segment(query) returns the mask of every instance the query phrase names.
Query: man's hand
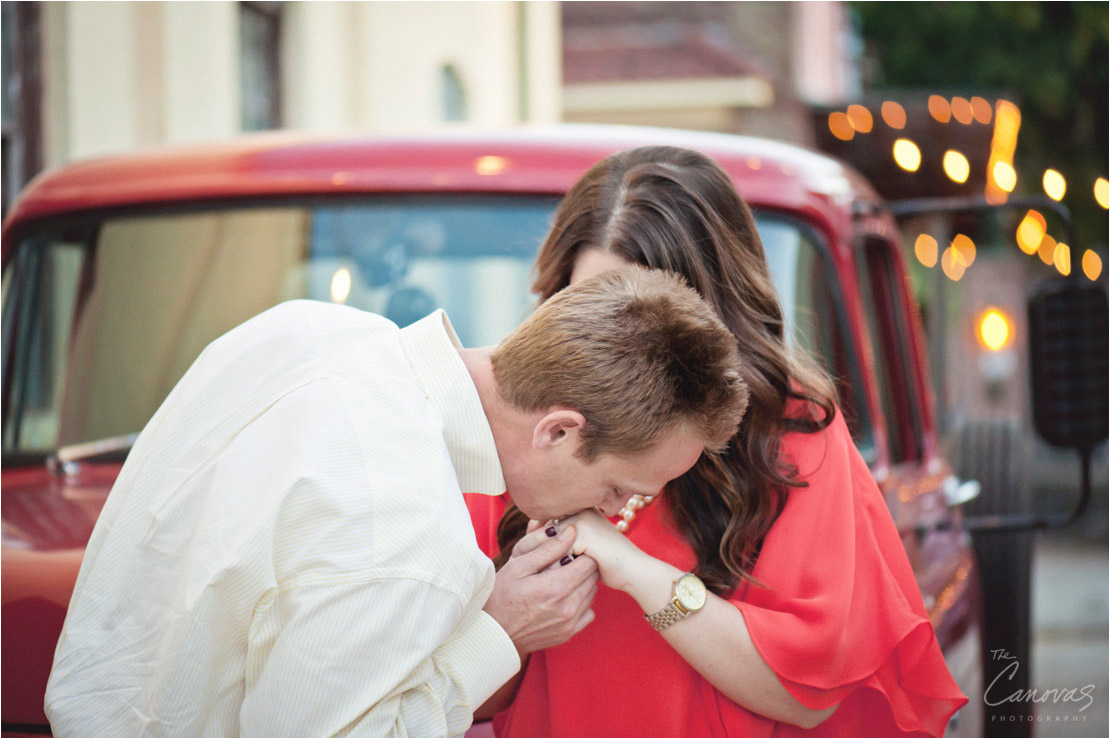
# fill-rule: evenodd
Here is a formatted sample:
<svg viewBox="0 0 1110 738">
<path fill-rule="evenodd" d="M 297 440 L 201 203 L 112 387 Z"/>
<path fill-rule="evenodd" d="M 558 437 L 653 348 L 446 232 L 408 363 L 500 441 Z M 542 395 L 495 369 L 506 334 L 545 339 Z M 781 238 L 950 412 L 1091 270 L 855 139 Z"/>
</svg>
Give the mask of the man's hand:
<svg viewBox="0 0 1110 738">
<path fill-rule="evenodd" d="M 592 622 L 594 614 L 590 606 L 597 591 L 597 564 L 586 555 L 573 560 L 570 553 L 575 536 L 574 526 L 565 526 L 556 538 L 549 533 L 553 529 L 530 525 L 532 531 L 516 544 L 509 560 L 497 574 L 494 588 L 484 608 L 502 627 L 514 642 L 523 659 L 529 653 L 561 644 Z"/>
</svg>

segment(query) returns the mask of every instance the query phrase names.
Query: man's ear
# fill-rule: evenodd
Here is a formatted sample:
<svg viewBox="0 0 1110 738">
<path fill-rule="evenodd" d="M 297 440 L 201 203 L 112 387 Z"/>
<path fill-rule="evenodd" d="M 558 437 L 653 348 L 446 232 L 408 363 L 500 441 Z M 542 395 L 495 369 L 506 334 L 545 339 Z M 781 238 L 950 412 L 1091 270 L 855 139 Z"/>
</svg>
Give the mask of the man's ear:
<svg viewBox="0 0 1110 738">
<path fill-rule="evenodd" d="M 554 410 L 548 413 L 540 419 L 534 428 L 533 441 L 533 448 L 537 450 L 549 450 L 566 443 L 577 444 L 580 431 L 585 427 L 586 421 L 582 414 L 572 409 L 563 408 Z"/>
</svg>

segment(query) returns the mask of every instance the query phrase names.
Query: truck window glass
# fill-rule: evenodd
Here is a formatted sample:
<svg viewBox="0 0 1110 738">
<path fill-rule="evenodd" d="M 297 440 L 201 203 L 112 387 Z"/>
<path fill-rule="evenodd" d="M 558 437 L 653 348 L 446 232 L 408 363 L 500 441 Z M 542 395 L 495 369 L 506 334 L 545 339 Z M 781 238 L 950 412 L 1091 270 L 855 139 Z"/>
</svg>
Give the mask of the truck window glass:
<svg viewBox="0 0 1110 738">
<path fill-rule="evenodd" d="M 825 248 L 818 243 L 818 236 L 811 230 L 791 221 L 761 217 L 758 224 L 766 255 L 782 308 L 788 345 L 792 348 L 800 347 L 819 362 L 835 380 L 839 405 L 859 450 L 866 460 L 873 461 L 874 453 L 873 435 L 864 408 L 860 370 L 845 331 L 846 320 L 842 302 L 832 277 L 835 273 Z"/>
<path fill-rule="evenodd" d="M 891 245 L 879 239 L 866 239 L 857 251 L 856 259 L 863 310 L 886 429 L 886 438 L 892 462 L 896 463 L 920 459 L 922 445 L 922 429 L 913 376 L 909 342 L 911 335 L 902 294 L 898 287 L 889 249 Z"/>
<path fill-rule="evenodd" d="M 97 236 L 84 244 L 32 235 L 23 240 L 14 263 L 13 288 L 5 286 L 5 351 L 15 346 L 12 382 L 5 373 L 4 456 L 47 453 L 58 446 L 128 435 L 140 430 L 209 341 L 281 301 L 303 298 L 338 302 L 381 314 L 403 326 L 439 307 L 446 309 L 465 346 L 497 343 L 534 307 L 529 289 L 532 263 L 558 200 L 551 197 L 499 196 L 448 197 L 392 197 L 138 214 L 85 223 Z M 806 348 L 837 377 L 841 405 L 866 458 L 870 452 L 870 427 L 858 415 L 858 371 L 845 336 L 843 311 L 819 237 L 801 224 L 781 216 L 757 216 L 791 340 Z M 33 320 L 22 322 L 9 303 L 38 301 L 51 305 Z"/>
<path fill-rule="evenodd" d="M 15 351 L 19 360 L 5 370 L 6 395 L 14 401 L 5 402 L 4 448 L 52 448 L 58 433 L 60 407 L 78 286 L 85 253 L 84 244 L 57 241 L 22 244 L 15 260 L 21 274 L 30 277 L 23 290 L 4 289 L 4 339 L 5 351 Z M 12 343 L 13 333 L 18 333 L 18 344 Z"/>
</svg>

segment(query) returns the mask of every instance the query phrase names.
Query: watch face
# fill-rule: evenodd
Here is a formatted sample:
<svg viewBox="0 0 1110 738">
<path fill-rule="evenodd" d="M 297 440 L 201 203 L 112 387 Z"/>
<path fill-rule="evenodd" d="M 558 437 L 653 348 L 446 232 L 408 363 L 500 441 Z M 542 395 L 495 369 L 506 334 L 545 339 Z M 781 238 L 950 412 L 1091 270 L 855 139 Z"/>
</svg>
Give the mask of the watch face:
<svg viewBox="0 0 1110 738">
<path fill-rule="evenodd" d="M 681 607 L 688 611 L 695 611 L 704 606 L 707 598 L 707 592 L 703 582 L 691 573 L 679 578 L 675 586 L 675 595 Z"/>
</svg>

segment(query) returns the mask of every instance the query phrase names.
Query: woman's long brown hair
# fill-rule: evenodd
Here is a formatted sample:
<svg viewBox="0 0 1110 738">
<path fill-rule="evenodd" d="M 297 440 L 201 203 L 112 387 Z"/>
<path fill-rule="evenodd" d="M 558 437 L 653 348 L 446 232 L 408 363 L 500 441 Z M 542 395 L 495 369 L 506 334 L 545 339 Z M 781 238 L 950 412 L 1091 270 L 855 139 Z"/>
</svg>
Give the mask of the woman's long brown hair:
<svg viewBox="0 0 1110 738">
<path fill-rule="evenodd" d="M 577 255 L 588 248 L 610 252 L 632 262 L 677 273 L 708 300 L 735 336 L 749 368 L 750 405 L 739 430 L 722 454 L 704 455 L 690 471 L 670 484 L 664 498 L 676 525 L 697 556 L 697 573 L 716 594 L 728 593 L 748 578 L 764 539 L 785 505 L 785 488 L 805 486 L 797 477 L 797 470 L 780 458 L 780 442 L 784 432 L 819 432 L 833 420 L 835 410 L 833 385 L 826 374 L 797 347 L 791 355 L 786 346 L 783 318 L 752 213 L 727 176 L 711 159 L 695 151 L 671 147 L 644 147 L 615 154 L 593 166 L 565 196 L 537 259 L 532 290 L 545 300 L 568 284 Z M 499 567 L 525 532 L 528 517 L 510 505 L 498 525 Z M 789 399 L 802 400 L 805 411 L 799 417 L 786 417 L 785 410 Z"/>
</svg>

